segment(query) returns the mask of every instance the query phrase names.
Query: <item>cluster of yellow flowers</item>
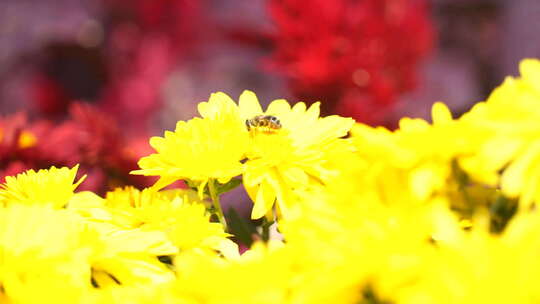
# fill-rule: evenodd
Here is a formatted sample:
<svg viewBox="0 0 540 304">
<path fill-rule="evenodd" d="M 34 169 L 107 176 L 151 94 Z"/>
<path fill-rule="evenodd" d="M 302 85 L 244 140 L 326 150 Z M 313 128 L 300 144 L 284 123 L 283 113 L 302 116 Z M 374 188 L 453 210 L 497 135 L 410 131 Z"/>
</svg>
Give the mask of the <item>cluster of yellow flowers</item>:
<svg viewBox="0 0 540 304">
<path fill-rule="evenodd" d="M 8 178 L 0 190 L 0 303 L 287 303 L 540 303 L 540 290 L 536 285 L 540 279 L 540 212 L 536 205 L 540 200 L 540 61 L 529 59 L 520 63 L 521 78 L 509 78 L 484 101 L 456 120 L 445 105 L 437 102 L 432 109 L 432 124 L 424 120 L 403 118 L 397 131 L 366 126 L 338 116 L 320 117 L 318 103 L 307 108 L 303 102 L 291 106 L 284 100 L 275 100 L 263 111 L 254 93 L 247 91 L 240 96 L 238 104 L 221 92 L 199 105 L 200 118 L 178 122 L 175 130 L 149 140 L 156 153 L 141 159 L 136 173 L 160 178 L 150 189 L 121 188 L 102 196 L 75 189 L 85 178 L 76 181 L 77 167 L 32 171 Z M 240 255 L 220 206 L 220 195 L 241 183 L 254 203 L 250 217 L 278 227 L 270 238 L 261 238 Z M 192 189 L 162 189 L 178 180 L 184 180 Z"/>
</svg>

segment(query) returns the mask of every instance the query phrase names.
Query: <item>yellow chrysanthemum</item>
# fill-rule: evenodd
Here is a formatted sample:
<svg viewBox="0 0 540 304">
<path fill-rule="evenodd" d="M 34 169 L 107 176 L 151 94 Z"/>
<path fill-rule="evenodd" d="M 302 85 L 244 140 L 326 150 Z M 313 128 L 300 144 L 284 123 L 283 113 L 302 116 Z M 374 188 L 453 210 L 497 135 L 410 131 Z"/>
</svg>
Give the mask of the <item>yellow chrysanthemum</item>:
<svg viewBox="0 0 540 304">
<path fill-rule="evenodd" d="M 100 242 L 101 247 L 94 254 L 92 260 L 92 277 L 94 285 L 100 288 L 105 288 L 114 287 L 119 285 L 128 286 L 142 284 L 160 284 L 171 282 L 174 278 L 174 274 L 163 264 L 158 259 L 159 256 L 171 255 L 177 252 L 176 248 L 170 243 L 164 233 L 156 231 L 143 231 L 139 229 L 127 230 L 113 229 L 105 225 L 99 225 L 95 224 L 90 226 L 99 233 Z"/>
<path fill-rule="evenodd" d="M 229 234 L 225 233 L 221 224 L 210 222 L 210 217 L 203 203 L 194 201 L 188 202 L 189 191 L 175 191 L 169 194 L 147 190 L 140 191 L 131 187 L 123 188 L 107 193 L 104 204 L 106 208 L 113 216 L 112 222 L 125 229 L 139 228 L 145 231 L 161 231 L 166 234 L 169 240 L 181 251 L 195 248 L 221 251 L 226 257 L 234 257 L 238 255 L 238 247 L 228 238 Z"/>
<path fill-rule="evenodd" d="M 208 102 L 199 104 L 199 109 L 202 119 L 196 118 L 188 122 L 178 122 L 176 132 L 166 132 L 165 138 L 153 137 L 150 144 L 159 152 L 142 159 L 139 163 L 142 169 L 133 173 L 162 176 L 156 187 L 160 188 L 177 179 L 186 178 L 199 183 L 199 193 L 201 193 L 209 179 L 216 179 L 223 184 L 236 175 L 243 174 L 245 164 L 244 185 L 255 203 L 251 218 L 259 218 L 265 215 L 277 201 L 279 212 L 285 212 L 295 199 L 296 191 L 325 183 L 332 175 L 327 153 L 341 146 L 339 138 L 345 136 L 355 122 L 351 119 L 335 116 L 319 118 L 319 102 L 306 109 L 305 103 L 297 103 L 293 108 L 284 100 L 277 100 L 272 102 L 264 113 L 254 93 L 246 90 L 240 97 L 239 107 L 224 93 L 213 93 Z M 245 122 L 259 115 L 271 115 L 280 120 L 282 128 L 264 131 L 255 127 L 248 131 Z M 247 157 L 246 164 L 240 163 Z"/>
<path fill-rule="evenodd" d="M 410 203 L 420 203 L 429 200 L 433 194 L 446 190 L 448 182 L 452 178 L 453 162 L 463 156 L 473 153 L 476 148 L 472 140 L 474 132 L 463 133 L 464 129 L 459 125 L 458 121 L 452 119 L 451 113 L 443 103 L 435 103 L 432 108 L 433 125 L 422 119 L 404 118 L 400 120 L 400 128 L 392 132 L 383 128 L 374 128 L 358 123 L 352 130 L 352 138 L 358 149 L 358 159 L 352 161 L 352 164 L 343 164 L 343 171 L 353 171 L 351 177 L 370 186 L 363 186 L 356 193 L 376 192 L 383 203 L 391 203 L 396 200 L 403 201 L 406 196 Z"/>
<path fill-rule="evenodd" d="M 280 212 L 285 212 L 294 203 L 296 191 L 306 189 L 316 185 L 320 185 L 327 181 L 334 173 L 329 165 L 329 158 L 327 153 L 340 143 L 340 137 L 345 136 L 355 122 L 351 119 L 334 116 L 320 118 L 319 103 L 315 103 L 307 109 L 305 104 L 300 102 L 291 107 L 285 100 L 276 100 L 270 103 L 267 109 L 264 113 L 255 94 L 246 90 L 240 97 L 239 104 L 241 118 L 245 121 L 259 115 L 269 115 L 277 117 L 280 121 L 282 128 L 271 132 L 256 129 L 250 132 L 251 142 L 250 149 L 247 154 L 246 170 L 243 178 L 245 188 L 255 203 L 251 215 L 253 219 L 263 217 L 272 207 L 275 201 Z"/>
<path fill-rule="evenodd" d="M 540 87 L 540 61 L 529 59 L 521 62 L 520 67 L 522 78 L 512 81 L 508 81 L 499 88 L 499 94 L 509 94 L 503 97 L 493 96 L 488 101 L 486 106 L 491 107 L 490 102 L 496 103 L 498 98 L 505 98 L 506 112 L 522 113 L 521 117 L 516 114 L 506 120 L 513 125 L 509 129 L 515 139 L 519 139 L 522 145 L 516 144 L 512 145 L 517 153 L 516 158 L 513 162 L 503 174 L 501 182 L 502 190 L 509 195 L 513 197 L 520 195 L 520 203 L 522 207 L 528 207 L 532 202 L 540 203 L 540 193 L 539 189 L 540 181 Z M 499 105 L 494 104 L 493 107 L 499 108 Z"/>
<path fill-rule="evenodd" d="M 0 209 L 0 287 L 0 302 L 5 303 L 80 303 L 83 298 L 91 290 L 91 256 L 93 248 L 98 240 L 96 235 L 85 229 L 84 225 L 65 210 L 54 210 L 50 206 L 28 205 L 14 205 Z"/>
<path fill-rule="evenodd" d="M 154 189 L 160 189 L 173 182 L 180 179 L 187 179 L 198 184 L 199 192 L 201 196 L 206 185 L 210 179 L 215 179 L 222 183 L 226 183 L 232 178 L 243 173 L 243 166 L 241 161 L 245 153 L 248 142 L 247 134 L 237 114 L 236 104 L 222 93 L 216 93 L 211 96 L 209 102 L 198 105 L 202 118 L 195 118 L 186 122 L 179 121 L 174 132 L 166 131 L 164 137 L 152 137 L 150 143 L 157 153 L 142 158 L 139 162 L 140 169 L 131 173 L 152 176 L 160 176 L 160 180 L 155 184 Z"/>
<path fill-rule="evenodd" d="M 41 295 L 51 292 L 57 293 L 60 300 L 61 289 L 67 289 L 65 296 L 70 299 L 66 303 L 81 302 L 72 297 L 79 297 L 94 285 L 99 288 L 121 285 L 170 282 L 174 277 L 170 269 L 157 260 L 157 256 L 177 253 L 177 248 L 172 245 L 162 231 L 142 231 L 141 229 L 121 230 L 108 223 L 104 212 L 96 213 L 100 204 L 99 197 L 88 192 L 73 194 L 72 183 L 66 183 L 69 192 L 59 196 L 53 190 L 47 198 L 47 189 L 31 189 L 44 191 L 42 197 L 29 190 L 29 196 L 15 196 L 12 188 L 9 194 L 13 195 L 7 203 L 7 207 L 0 209 L 0 281 L 6 289 L 6 294 L 24 294 L 29 300 L 33 290 L 36 294 L 36 300 L 29 303 L 38 303 Z M 92 223 L 83 220 L 83 214 L 99 214 L 99 219 Z M 47 178 L 46 171 L 42 171 L 43 183 L 55 186 Z M 66 205 L 69 200 L 68 209 L 51 209 Z M 24 177 L 32 176 L 33 172 L 27 172 Z M 21 200 L 14 203 L 12 197 L 18 198 Z M 77 168 L 65 171 L 75 173 Z M 71 281 L 75 282 L 78 286 L 71 286 Z M 29 271 L 28 275 L 20 272 Z M 28 303 L 23 300 L 17 303 Z"/>
<path fill-rule="evenodd" d="M 223 303 L 292 303 L 293 291 L 291 281 L 295 278 L 292 265 L 296 259 L 291 259 L 288 250 L 270 249 L 258 244 L 250 252 L 243 255 L 240 260 L 230 261 L 215 260 L 210 256 L 195 252 L 191 252 L 179 257 L 175 261 L 178 277 L 175 286 L 175 291 L 179 298 L 189 302 L 214 304 Z M 208 286 L 212 287 L 212 292 L 208 292 Z"/>
<path fill-rule="evenodd" d="M 540 229 L 539 213 L 535 212 L 531 214 L 521 213 L 516 215 L 503 235 L 494 235 L 490 233 L 488 225 L 489 221 L 484 213 L 478 215 L 470 231 L 458 233 L 451 242 L 437 242 L 437 253 L 429 263 L 429 267 L 424 270 L 416 285 L 411 283 L 407 294 L 402 294 L 399 303 L 476 303 L 480 302 L 499 303 L 537 303 L 540 299 L 540 294 L 537 287 L 537 280 L 540 275 L 540 264 L 536 255 L 540 247 L 538 236 Z"/>
<path fill-rule="evenodd" d="M 234 258 L 238 256 L 238 246 L 227 237 L 231 236 L 225 232 L 221 224 L 210 222 L 210 215 L 206 210 L 204 203 L 197 200 L 197 196 L 192 190 L 176 190 L 156 192 L 146 189 L 141 191 L 131 187 L 117 189 L 107 193 L 106 199 L 87 193 L 79 193 L 72 199 L 69 209 L 84 217 L 97 229 L 105 235 L 105 239 L 109 239 L 111 235 L 123 232 L 128 236 L 134 235 L 132 240 L 136 242 L 136 238 L 148 236 L 148 249 L 142 250 L 155 255 L 173 255 L 183 251 L 195 249 L 214 252 L 218 251 L 225 257 Z M 150 238 L 154 239 L 153 245 Z"/>
<path fill-rule="evenodd" d="M 503 192 L 510 197 L 519 197 L 521 206 L 526 208 L 534 202 L 540 202 L 540 191 L 538 191 L 538 181 L 540 177 L 540 133 L 540 61 L 533 59 L 525 59 L 520 64 L 521 78 L 508 77 L 501 86 L 494 90 L 486 102 L 477 104 L 469 113 L 465 114 L 463 120 L 469 125 L 469 129 L 481 129 L 489 135 L 484 141 L 483 149 L 477 156 L 473 156 L 469 162 L 476 168 L 483 167 L 488 169 L 492 176 L 499 176 L 501 171 L 506 168 L 503 173 L 500 181 Z"/>
<path fill-rule="evenodd" d="M 29 170 L 14 177 L 8 176 L 5 183 L 1 185 L 0 194 L 0 203 L 5 206 L 15 204 L 50 204 L 57 208 L 65 207 L 73 195 L 76 188 L 86 177 L 85 175 L 76 182 L 75 181 L 78 165 L 70 169 L 66 167 L 60 168 L 53 167 L 37 171 Z"/>
<path fill-rule="evenodd" d="M 164 231 L 142 229 L 137 219 L 133 220 L 121 210 L 114 212 L 106 207 L 105 200 L 98 196 L 89 192 L 76 193 L 70 202 L 68 210 L 79 217 L 80 221 L 85 223 L 88 227 L 97 233 L 100 241 L 92 257 L 92 279 L 94 284 L 100 288 L 106 288 L 120 285 L 127 286 L 141 284 L 159 284 L 171 281 L 174 277 L 171 271 L 159 261 L 157 257 L 176 254 L 178 250 L 169 239 Z"/>
</svg>

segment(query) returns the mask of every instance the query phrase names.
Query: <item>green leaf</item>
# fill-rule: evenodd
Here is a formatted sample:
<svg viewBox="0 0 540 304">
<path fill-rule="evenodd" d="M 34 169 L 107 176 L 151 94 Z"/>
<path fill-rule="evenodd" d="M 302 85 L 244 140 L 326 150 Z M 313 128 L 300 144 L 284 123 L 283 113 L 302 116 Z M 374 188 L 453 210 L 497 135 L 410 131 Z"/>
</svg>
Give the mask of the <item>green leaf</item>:
<svg viewBox="0 0 540 304">
<path fill-rule="evenodd" d="M 261 227 L 262 228 L 262 232 L 261 236 L 262 240 L 266 242 L 269 240 L 270 236 L 270 228 L 274 223 L 274 221 L 268 221 L 265 216 L 263 219 L 263 221 Z"/>
</svg>

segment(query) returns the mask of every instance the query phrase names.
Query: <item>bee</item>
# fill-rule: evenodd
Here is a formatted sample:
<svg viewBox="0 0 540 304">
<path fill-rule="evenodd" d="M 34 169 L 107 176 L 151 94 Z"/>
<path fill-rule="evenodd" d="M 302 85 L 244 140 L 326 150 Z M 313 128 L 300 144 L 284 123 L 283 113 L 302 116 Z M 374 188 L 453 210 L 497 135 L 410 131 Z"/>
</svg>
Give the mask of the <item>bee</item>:
<svg viewBox="0 0 540 304">
<path fill-rule="evenodd" d="M 248 131 L 250 131 L 253 129 L 261 129 L 268 132 L 274 131 L 280 129 L 282 126 L 280 121 L 276 116 L 268 115 L 258 115 L 254 117 L 245 121 L 246 126 Z"/>
</svg>

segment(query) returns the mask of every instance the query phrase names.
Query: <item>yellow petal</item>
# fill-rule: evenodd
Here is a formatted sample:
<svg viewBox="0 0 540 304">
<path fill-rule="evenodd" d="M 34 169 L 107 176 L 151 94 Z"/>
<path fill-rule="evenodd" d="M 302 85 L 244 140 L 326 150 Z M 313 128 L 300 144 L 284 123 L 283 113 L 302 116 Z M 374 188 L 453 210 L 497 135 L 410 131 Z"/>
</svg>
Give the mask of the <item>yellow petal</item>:
<svg viewBox="0 0 540 304">
<path fill-rule="evenodd" d="M 170 176 L 163 176 L 159 178 L 159 179 L 150 189 L 154 190 L 152 191 L 157 191 L 175 182 L 178 178 Z M 140 171 L 144 171 L 142 170 L 137 170 Z"/>
<path fill-rule="evenodd" d="M 217 92 L 212 94 L 207 102 L 201 102 L 198 106 L 198 110 L 201 116 L 205 118 L 210 118 L 218 116 L 224 111 L 233 110 L 236 108 L 236 103 L 226 94 L 222 92 Z"/>
<path fill-rule="evenodd" d="M 537 85 L 535 86 L 540 86 L 540 61 L 536 59 L 532 59 L 528 58 L 530 59 L 525 59 L 520 62 L 519 67 L 520 73 L 524 79 L 525 79 L 531 83 L 533 83 Z"/>
<path fill-rule="evenodd" d="M 242 119 L 249 119 L 257 115 L 261 115 L 263 112 L 259 102 L 256 95 L 252 91 L 246 90 L 239 96 L 239 101 L 240 115 Z"/>
<path fill-rule="evenodd" d="M 104 199 L 94 193 L 90 191 L 84 191 L 76 193 L 71 197 L 71 198 L 69 202 L 69 207 L 72 208 L 87 208 L 102 207 L 104 202 Z"/>
<path fill-rule="evenodd" d="M 268 210 L 272 207 L 276 198 L 276 194 L 274 190 L 268 183 L 267 181 L 263 181 L 259 187 L 256 197 L 255 204 L 252 211 L 251 216 L 252 219 L 258 219 L 264 216 Z"/>
<path fill-rule="evenodd" d="M 197 186 L 198 190 L 197 192 L 198 194 L 199 199 L 201 199 L 201 201 L 204 197 L 204 191 L 206 186 L 208 182 L 208 180 L 204 180 Z"/>
<path fill-rule="evenodd" d="M 270 115 L 276 115 L 281 119 L 285 118 L 283 116 L 287 114 L 291 111 L 291 108 L 289 104 L 286 100 L 282 99 L 278 99 L 271 102 L 267 109 L 266 113 Z"/>
<path fill-rule="evenodd" d="M 399 120 L 399 129 L 402 131 L 406 132 L 410 132 L 426 130 L 430 128 L 430 126 L 425 120 L 419 119 L 414 119 L 406 117 L 405 117 Z"/>
<path fill-rule="evenodd" d="M 297 167 L 291 167 L 286 169 L 283 171 L 283 176 L 287 184 L 294 188 L 299 187 L 304 187 L 308 185 L 308 177 L 305 171 Z"/>
<path fill-rule="evenodd" d="M 433 104 L 432 109 L 432 116 L 433 124 L 436 125 L 444 124 L 448 123 L 452 121 L 452 115 L 450 111 L 446 105 L 441 102 L 437 102 Z"/>
<path fill-rule="evenodd" d="M 156 136 L 152 137 L 151 137 L 149 141 L 151 147 L 155 149 L 155 150 L 159 152 L 162 149 L 166 142 L 164 138 Z M 169 131 L 165 131 L 165 135 L 166 137 L 171 136 L 169 135 L 173 133 Z"/>
<path fill-rule="evenodd" d="M 531 174 L 533 174 L 535 169 L 540 165 L 540 140 L 531 146 L 527 151 L 516 160 L 506 169 L 501 178 L 501 187 L 504 193 L 512 197 L 516 197 L 524 192 L 528 180 L 532 178 Z"/>
<path fill-rule="evenodd" d="M 318 119 L 320 114 L 320 102 L 315 102 L 308 108 L 306 112 L 306 116 L 305 116 L 307 120 L 313 120 L 313 121 Z"/>
<path fill-rule="evenodd" d="M 293 113 L 296 113 L 296 115 L 303 115 L 306 111 L 306 104 L 303 102 L 297 102 L 292 108 Z"/>
<path fill-rule="evenodd" d="M 423 200 L 427 199 L 436 188 L 441 178 L 437 169 L 432 166 L 422 166 L 411 171 L 409 181 L 411 189 L 413 193 L 419 200 Z"/>
<path fill-rule="evenodd" d="M 240 258 L 238 245 L 232 241 L 228 239 L 220 237 L 208 237 L 205 241 L 209 247 L 219 251 L 227 258 L 230 259 L 235 259 Z"/>
</svg>

